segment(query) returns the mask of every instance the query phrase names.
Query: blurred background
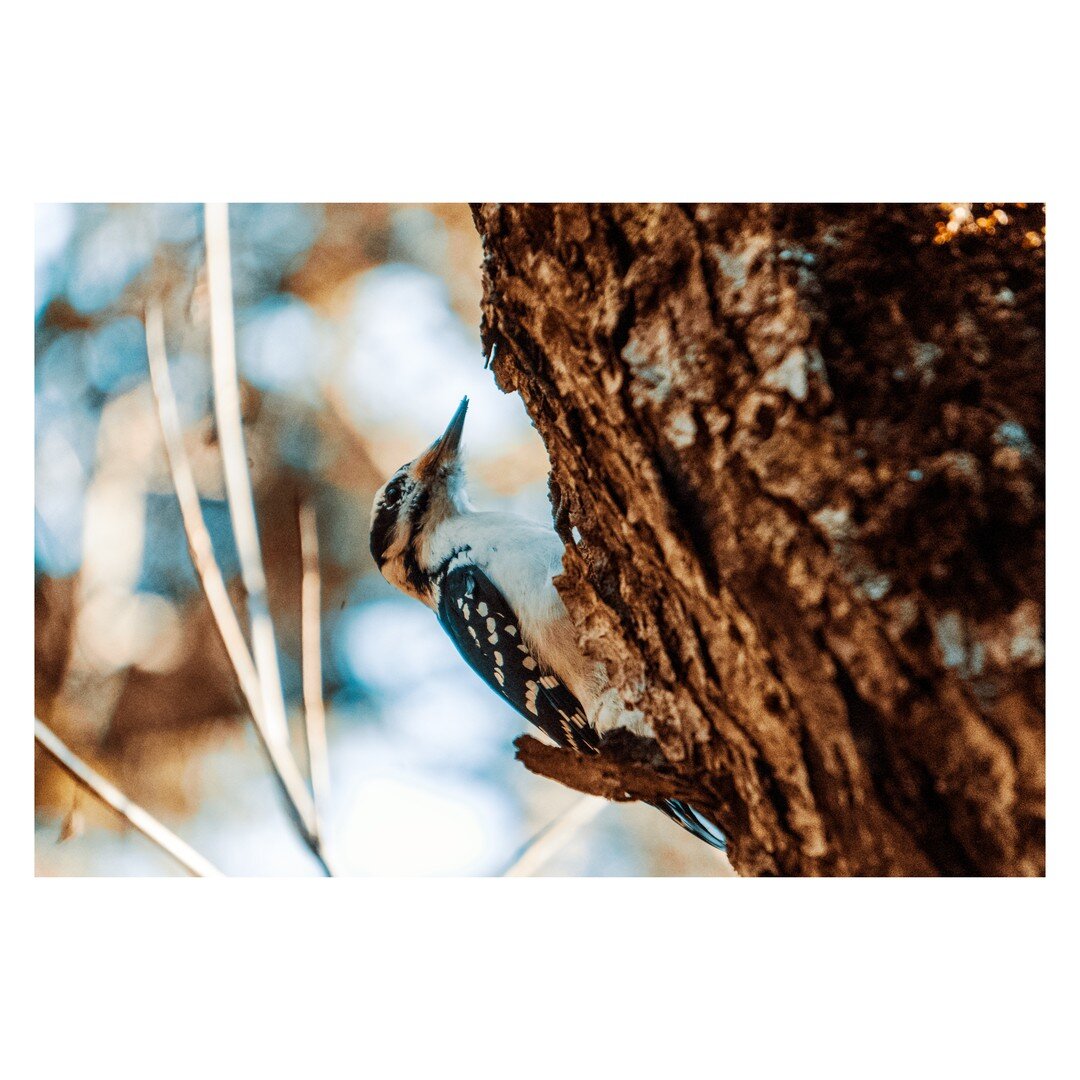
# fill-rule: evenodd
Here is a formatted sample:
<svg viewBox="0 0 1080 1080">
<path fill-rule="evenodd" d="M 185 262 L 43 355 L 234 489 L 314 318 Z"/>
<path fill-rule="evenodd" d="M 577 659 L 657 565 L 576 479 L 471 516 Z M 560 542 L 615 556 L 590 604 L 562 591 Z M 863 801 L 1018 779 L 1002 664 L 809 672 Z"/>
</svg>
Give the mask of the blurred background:
<svg viewBox="0 0 1080 1080">
<path fill-rule="evenodd" d="M 512 741 L 525 724 L 464 665 L 430 611 L 386 585 L 368 555 L 367 524 L 373 494 L 389 474 L 439 435 L 464 393 L 472 399 L 465 439 L 473 503 L 549 522 L 546 454 L 518 398 L 497 391 L 478 341 L 481 246 L 465 205 L 250 204 L 230 207 L 232 262 L 243 417 L 282 673 L 297 759 L 303 764 L 298 503 L 308 499 L 317 512 L 323 590 L 322 643 L 331 790 L 325 829 L 339 873 L 362 875 L 489 875 L 502 873 L 531 836 L 581 797 L 527 771 L 513 757 Z M 212 413 L 202 211 L 199 204 L 49 205 L 37 207 L 35 315 L 35 701 L 37 715 L 91 764 L 230 875 L 307 875 L 319 869 L 292 827 L 249 721 L 190 561 L 150 389 L 142 315 L 148 296 L 163 296 L 170 367 L 208 528 L 240 617 L 245 612 Z M 76 786 L 37 749 L 35 763 L 36 872 L 40 875 L 169 875 L 183 873 L 168 857 Z M 606 805 L 536 872 L 547 875 L 713 875 L 725 872 L 715 853 L 647 806 Z"/>
</svg>

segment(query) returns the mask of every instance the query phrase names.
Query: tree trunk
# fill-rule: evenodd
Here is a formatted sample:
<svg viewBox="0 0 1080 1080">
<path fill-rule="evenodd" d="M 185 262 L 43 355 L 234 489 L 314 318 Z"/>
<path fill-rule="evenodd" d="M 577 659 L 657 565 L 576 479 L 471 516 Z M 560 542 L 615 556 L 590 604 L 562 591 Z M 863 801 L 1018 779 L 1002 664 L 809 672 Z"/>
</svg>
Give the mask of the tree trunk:
<svg viewBox="0 0 1080 1080">
<path fill-rule="evenodd" d="M 926 206 L 482 205 L 473 214 L 485 246 L 483 334 L 500 388 L 520 393 L 549 450 L 555 523 L 568 547 L 559 587 L 588 653 L 602 660 L 629 707 L 642 709 L 654 725 L 662 758 L 614 743 L 600 762 L 522 740 L 520 754 L 530 767 L 582 789 L 625 798 L 681 792 L 729 832 L 733 865 L 743 874 L 1042 874 L 1045 828 L 1043 609 L 1044 290 L 1042 209 L 1020 205 L 974 211 Z"/>
</svg>

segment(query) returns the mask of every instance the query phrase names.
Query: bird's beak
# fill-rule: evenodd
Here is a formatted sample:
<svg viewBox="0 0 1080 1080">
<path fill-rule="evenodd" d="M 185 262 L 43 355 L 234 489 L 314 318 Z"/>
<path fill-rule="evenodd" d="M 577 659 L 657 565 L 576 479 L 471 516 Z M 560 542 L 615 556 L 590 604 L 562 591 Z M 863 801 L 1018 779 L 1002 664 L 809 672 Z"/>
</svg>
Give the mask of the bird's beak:
<svg viewBox="0 0 1080 1080">
<path fill-rule="evenodd" d="M 415 475 L 423 482 L 429 481 L 456 458 L 460 446 L 469 400 L 466 396 L 461 402 L 444 432 L 416 462 L 414 468 Z"/>
</svg>

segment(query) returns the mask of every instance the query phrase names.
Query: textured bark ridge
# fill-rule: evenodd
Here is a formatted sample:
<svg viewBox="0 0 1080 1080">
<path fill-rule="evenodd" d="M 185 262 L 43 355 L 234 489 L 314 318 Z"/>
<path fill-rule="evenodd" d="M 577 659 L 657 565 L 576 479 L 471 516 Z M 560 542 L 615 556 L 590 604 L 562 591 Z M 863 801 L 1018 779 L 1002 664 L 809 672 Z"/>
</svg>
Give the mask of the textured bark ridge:
<svg viewBox="0 0 1080 1080">
<path fill-rule="evenodd" d="M 649 763 L 617 746 L 598 763 L 522 741 L 520 754 L 531 768 L 587 791 L 638 798 L 675 790 L 714 815 L 730 835 L 733 864 L 743 874 L 1043 874 L 1045 769 L 1043 638 L 1044 283 L 1041 208 L 1020 206 L 948 233 L 936 206 L 482 205 L 473 214 L 485 245 L 483 334 L 500 387 L 520 393 L 549 450 L 555 522 L 568 547 L 560 589 L 589 653 L 603 660 L 628 704 L 651 717 L 665 762 Z"/>
</svg>

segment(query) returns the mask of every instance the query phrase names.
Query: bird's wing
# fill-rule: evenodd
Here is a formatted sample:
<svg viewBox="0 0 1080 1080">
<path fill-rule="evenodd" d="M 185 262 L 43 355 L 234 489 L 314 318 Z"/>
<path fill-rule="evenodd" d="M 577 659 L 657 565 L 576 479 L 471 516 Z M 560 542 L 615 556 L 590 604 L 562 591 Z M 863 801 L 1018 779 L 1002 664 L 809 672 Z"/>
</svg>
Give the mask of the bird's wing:
<svg viewBox="0 0 1080 1080">
<path fill-rule="evenodd" d="M 543 667 L 523 642 L 520 627 L 512 609 L 501 592 L 478 567 L 466 564 L 451 570 L 442 581 L 437 615 L 440 622 L 466 661 L 494 691 L 559 745 L 586 752 L 597 750 L 599 736 L 589 723 L 579 701 L 557 676 Z"/>
</svg>

